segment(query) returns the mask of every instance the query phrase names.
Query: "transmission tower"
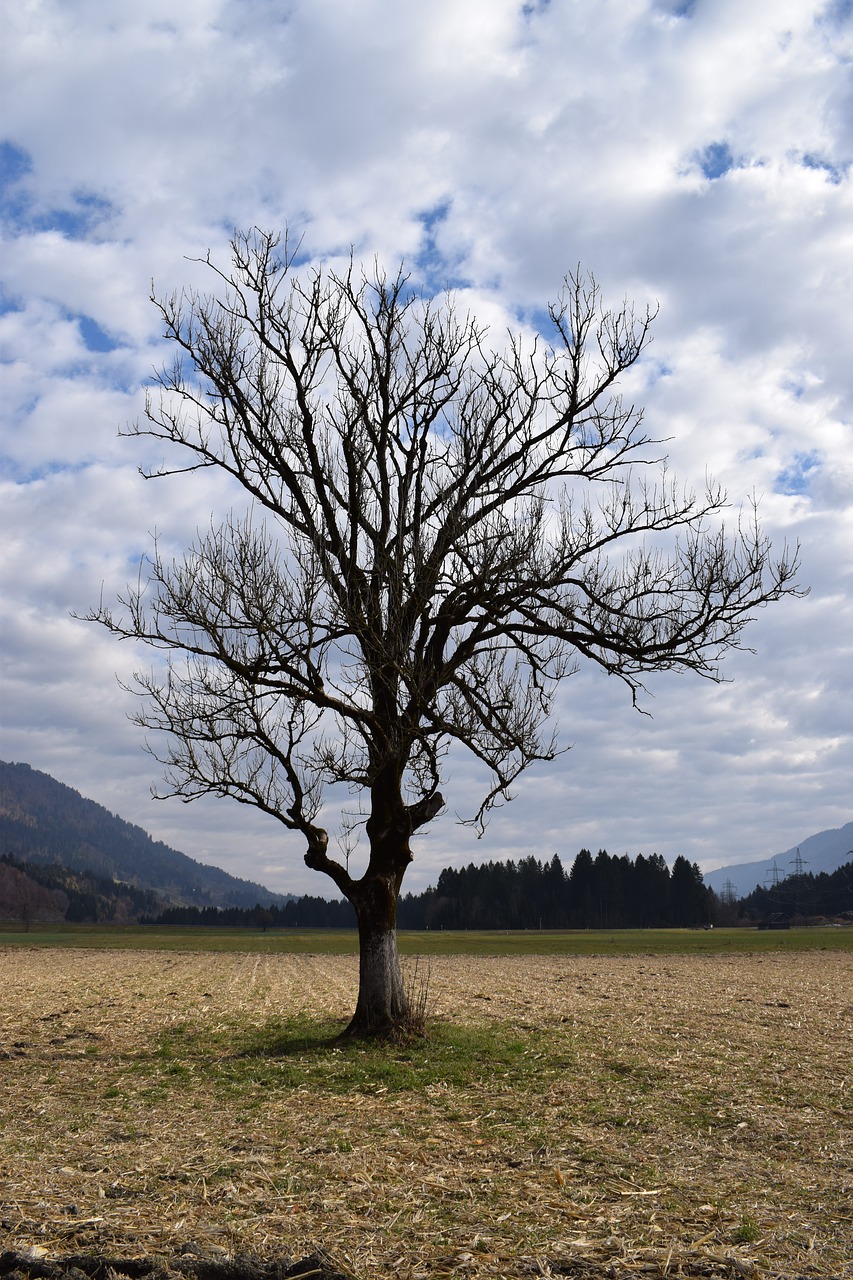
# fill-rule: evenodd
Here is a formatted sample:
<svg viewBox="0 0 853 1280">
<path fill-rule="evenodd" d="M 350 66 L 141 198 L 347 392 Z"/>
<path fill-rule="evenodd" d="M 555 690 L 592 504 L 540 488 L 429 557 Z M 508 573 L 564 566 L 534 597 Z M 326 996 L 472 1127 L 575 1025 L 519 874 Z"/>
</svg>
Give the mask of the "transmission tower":
<svg viewBox="0 0 853 1280">
<path fill-rule="evenodd" d="M 804 872 L 803 868 L 809 861 L 803 858 L 802 857 L 798 846 L 795 857 L 791 861 L 791 863 L 794 867 L 794 875 L 798 877 L 803 876 Z"/>
</svg>

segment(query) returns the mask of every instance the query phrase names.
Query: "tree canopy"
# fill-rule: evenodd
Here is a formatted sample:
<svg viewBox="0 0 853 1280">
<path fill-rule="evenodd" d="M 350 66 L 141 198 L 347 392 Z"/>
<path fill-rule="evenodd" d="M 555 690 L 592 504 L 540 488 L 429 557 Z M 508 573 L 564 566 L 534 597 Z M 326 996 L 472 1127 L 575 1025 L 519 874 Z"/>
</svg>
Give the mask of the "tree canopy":
<svg viewBox="0 0 853 1280">
<path fill-rule="evenodd" d="M 135 431 L 174 446 L 174 458 L 155 474 L 217 468 L 243 487 L 249 507 L 216 521 L 177 562 L 153 553 L 147 574 L 115 610 L 104 605 L 92 615 L 113 631 L 166 651 L 168 666 L 137 675 L 141 725 L 163 733 L 166 792 L 189 800 L 210 793 L 253 804 L 305 839 L 305 864 L 328 875 L 356 909 L 362 941 L 361 984 L 353 1031 L 383 1030 L 407 1017 L 394 934 L 396 905 L 415 833 L 443 810 L 447 751 L 458 743 L 485 765 L 491 780 L 469 818 L 480 826 L 526 768 L 558 752 L 551 715 L 555 687 L 586 659 L 620 679 L 635 699 L 647 671 L 689 670 L 712 679 L 757 608 L 794 590 L 795 556 L 774 557 L 752 514 L 727 531 L 720 518 L 726 496 L 714 486 L 699 496 L 672 481 L 637 408 L 618 394 L 617 380 L 642 356 L 654 313 L 605 309 L 592 276 L 567 276 L 543 337 L 512 333 L 494 344 L 474 315 L 461 313 L 453 298 L 420 296 L 404 271 L 297 269 L 290 241 L 256 231 L 234 237 L 230 269 L 209 265 L 216 291 L 207 296 L 183 291 L 155 301 L 176 352 Z M 351 874 L 348 856 L 332 856 L 322 797 L 330 783 L 358 793 L 369 853 L 363 874 Z"/>
</svg>

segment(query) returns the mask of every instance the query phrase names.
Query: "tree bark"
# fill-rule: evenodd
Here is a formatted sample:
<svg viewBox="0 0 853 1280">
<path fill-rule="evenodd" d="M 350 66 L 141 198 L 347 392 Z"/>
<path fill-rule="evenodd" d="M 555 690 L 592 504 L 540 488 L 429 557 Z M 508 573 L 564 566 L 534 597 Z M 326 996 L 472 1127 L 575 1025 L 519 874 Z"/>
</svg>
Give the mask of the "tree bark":
<svg viewBox="0 0 853 1280">
<path fill-rule="evenodd" d="M 359 992 L 355 1013 L 345 1032 L 344 1037 L 381 1037 L 408 1030 L 411 1022 L 411 1011 L 401 972 L 397 947 L 396 918 L 398 887 L 395 878 L 368 874 L 357 886 L 351 898 L 357 914 L 359 933 Z"/>
</svg>

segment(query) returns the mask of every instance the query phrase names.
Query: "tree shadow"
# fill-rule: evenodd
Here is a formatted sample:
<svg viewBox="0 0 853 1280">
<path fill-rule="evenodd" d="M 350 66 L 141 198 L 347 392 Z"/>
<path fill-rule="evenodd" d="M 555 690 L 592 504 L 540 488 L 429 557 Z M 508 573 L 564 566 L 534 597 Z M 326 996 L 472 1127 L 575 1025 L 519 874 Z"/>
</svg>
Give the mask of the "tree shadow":
<svg viewBox="0 0 853 1280">
<path fill-rule="evenodd" d="M 337 1020 L 326 1020 L 319 1022 L 280 1024 L 262 1029 L 231 1056 L 237 1059 L 266 1058 L 289 1059 L 327 1053 L 344 1047 L 353 1042 L 342 1038 L 349 1020 L 344 1018 Z"/>
</svg>

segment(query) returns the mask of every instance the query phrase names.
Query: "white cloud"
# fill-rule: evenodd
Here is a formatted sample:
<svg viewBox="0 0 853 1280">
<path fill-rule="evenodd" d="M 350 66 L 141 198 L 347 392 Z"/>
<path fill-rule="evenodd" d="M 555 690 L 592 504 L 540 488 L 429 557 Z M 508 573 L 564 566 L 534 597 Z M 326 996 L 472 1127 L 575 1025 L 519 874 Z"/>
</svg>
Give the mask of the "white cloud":
<svg viewBox="0 0 853 1280">
<path fill-rule="evenodd" d="M 282 888 L 320 888 L 301 865 L 297 843 L 235 804 L 151 805 L 146 796 L 153 771 L 112 676 L 133 666 L 126 649 L 68 616 L 124 584 L 155 527 L 176 551 L 234 499 L 229 487 L 198 476 L 145 484 L 134 469 L 160 460 L 152 442 L 119 439 L 116 429 L 141 414 L 143 384 L 164 350 L 148 287 L 206 286 L 196 258 L 210 248 L 219 261 L 233 226 L 292 224 L 313 256 L 379 253 L 392 268 L 403 255 L 432 286 L 455 280 L 499 336 L 507 316 L 532 317 L 579 261 L 596 272 L 611 300 L 661 301 L 654 345 L 626 385 L 668 445 L 675 474 L 698 486 L 709 470 L 739 503 L 756 491 L 769 534 L 802 542 L 803 576 L 813 595 L 763 613 L 748 638 L 760 652 L 731 660 L 734 684 L 718 688 L 686 679 L 655 682 L 654 721 L 637 717 L 617 686 L 590 672 L 568 682 L 559 706 L 571 753 L 529 777 L 480 843 L 446 817 L 422 840 L 413 886 L 449 861 L 556 851 L 569 858 L 581 844 L 706 859 L 764 857 L 810 832 L 849 820 L 853 746 L 850 694 L 853 552 L 853 400 L 848 358 L 853 345 L 851 33 L 844 6 L 789 0 L 521 4 L 491 0 L 396 4 L 388 0 L 190 0 L 183 4 L 40 0 L 9 11 L 5 59 L 6 166 L 3 343 L 6 716 L 0 754 L 45 769 L 187 851 Z M 470 809 L 476 771 L 455 757 L 447 791 L 451 809 Z"/>
</svg>

